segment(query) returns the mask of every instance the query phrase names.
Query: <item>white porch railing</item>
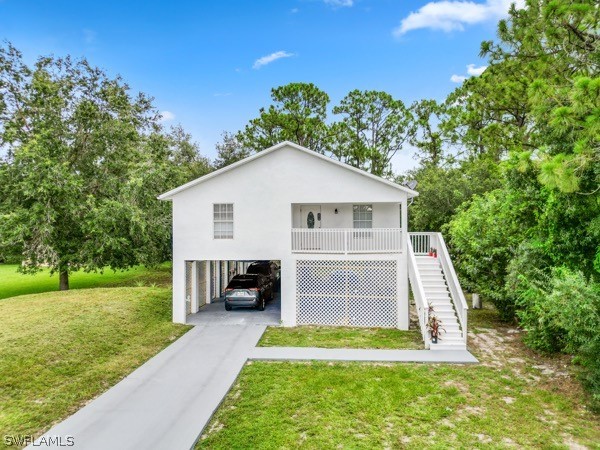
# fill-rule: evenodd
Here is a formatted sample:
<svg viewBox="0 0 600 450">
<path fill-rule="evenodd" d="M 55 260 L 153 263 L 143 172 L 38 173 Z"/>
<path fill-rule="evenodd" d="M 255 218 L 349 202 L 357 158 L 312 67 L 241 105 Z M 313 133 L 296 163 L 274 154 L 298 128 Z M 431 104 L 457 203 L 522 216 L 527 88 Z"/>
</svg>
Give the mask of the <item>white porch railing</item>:
<svg viewBox="0 0 600 450">
<path fill-rule="evenodd" d="M 412 244 L 413 250 L 415 255 L 427 255 L 431 248 L 435 248 L 437 241 L 437 235 L 442 233 L 428 232 L 410 232 L 409 234 L 410 240 Z"/>
<path fill-rule="evenodd" d="M 450 296 L 458 317 L 461 327 L 464 340 L 466 344 L 467 338 L 467 317 L 468 305 L 461 288 L 446 245 L 441 233 L 431 232 L 421 232 L 413 233 L 409 233 L 411 246 L 415 255 L 425 255 L 432 249 L 437 250 L 437 257 L 440 263 L 450 292 Z"/>
<path fill-rule="evenodd" d="M 329 228 L 311 229 L 293 228 L 292 233 L 292 252 L 299 253 L 336 253 L 340 254 L 355 253 L 397 253 L 401 252 L 402 233 L 400 228 L 347 229 L 343 228 Z"/>
<path fill-rule="evenodd" d="M 427 329 L 429 308 L 416 259 L 414 249 L 410 238 L 407 243 L 408 265 L 409 278 L 418 315 L 420 328 L 425 346 L 428 350 L 430 346 L 430 336 Z"/>
</svg>

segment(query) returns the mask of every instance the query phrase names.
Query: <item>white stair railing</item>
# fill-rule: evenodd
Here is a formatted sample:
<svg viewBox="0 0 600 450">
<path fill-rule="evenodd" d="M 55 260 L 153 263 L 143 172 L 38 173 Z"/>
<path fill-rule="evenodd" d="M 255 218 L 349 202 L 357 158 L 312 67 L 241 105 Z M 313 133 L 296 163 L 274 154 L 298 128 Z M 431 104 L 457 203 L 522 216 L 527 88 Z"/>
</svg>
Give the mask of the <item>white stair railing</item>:
<svg viewBox="0 0 600 450">
<path fill-rule="evenodd" d="M 411 239 L 407 242 L 408 264 L 409 279 L 412 290 L 420 326 L 422 337 L 426 348 L 430 348 L 430 337 L 427 329 L 429 309 L 429 305 L 427 301 L 423 285 Z"/>
<path fill-rule="evenodd" d="M 428 254 L 431 249 L 435 249 L 449 290 L 452 303 L 458 317 L 462 333 L 462 337 L 465 345 L 467 341 L 467 316 L 468 306 L 458 279 L 445 242 L 441 233 L 433 232 L 411 232 L 409 235 L 411 244 L 417 246 L 414 252 L 417 255 L 423 255 Z"/>
<path fill-rule="evenodd" d="M 437 233 L 437 253 L 450 293 L 453 304 L 458 316 L 462 331 L 463 339 L 466 345 L 467 339 L 467 317 L 468 305 L 458 279 L 445 242 L 441 233 Z"/>
</svg>

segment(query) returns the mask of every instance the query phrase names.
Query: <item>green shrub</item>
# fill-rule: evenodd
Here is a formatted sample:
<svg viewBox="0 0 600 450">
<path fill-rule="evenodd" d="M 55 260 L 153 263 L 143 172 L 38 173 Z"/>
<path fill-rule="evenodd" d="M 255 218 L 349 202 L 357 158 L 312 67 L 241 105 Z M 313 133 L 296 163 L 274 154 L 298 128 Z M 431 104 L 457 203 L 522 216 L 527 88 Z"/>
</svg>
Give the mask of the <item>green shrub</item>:
<svg viewBox="0 0 600 450">
<path fill-rule="evenodd" d="M 574 362 L 582 366 L 582 378 L 586 386 L 591 390 L 593 407 L 600 410 L 600 285 L 586 279 L 582 273 L 563 268 L 554 268 L 549 276 L 542 276 L 536 280 L 527 279 L 523 274 L 521 278 L 522 287 L 518 303 L 519 308 L 518 315 L 522 326 L 527 332 L 525 339 L 526 344 L 534 349 L 550 352 L 561 351 L 575 356 Z"/>
<path fill-rule="evenodd" d="M 519 225 L 512 217 L 515 207 L 505 197 L 504 191 L 496 190 L 481 196 L 475 196 L 470 204 L 462 206 L 445 229 L 448 233 L 453 261 L 459 273 L 462 287 L 481 294 L 482 298 L 492 301 L 505 321 L 515 318 L 515 300 L 505 288 L 507 268 L 522 237 Z"/>
</svg>

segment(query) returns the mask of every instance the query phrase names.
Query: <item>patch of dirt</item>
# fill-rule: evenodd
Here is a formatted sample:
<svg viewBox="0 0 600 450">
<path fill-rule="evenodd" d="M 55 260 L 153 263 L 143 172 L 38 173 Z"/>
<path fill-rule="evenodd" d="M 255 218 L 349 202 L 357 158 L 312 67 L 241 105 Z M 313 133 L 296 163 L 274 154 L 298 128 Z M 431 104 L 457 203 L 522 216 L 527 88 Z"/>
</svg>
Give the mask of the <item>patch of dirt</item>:
<svg viewBox="0 0 600 450">
<path fill-rule="evenodd" d="M 512 376 L 528 382 L 543 383 L 551 388 L 573 398 L 583 398 L 584 394 L 580 384 L 571 372 L 571 357 L 566 355 L 545 356 L 532 351 L 523 344 L 522 340 L 524 332 L 513 327 L 506 327 L 498 326 L 494 328 L 486 329 L 479 328 L 476 332 L 468 332 L 469 348 L 480 361 L 482 365 L 500 370 L 508 369 L 512 372 Z M 511 378 L 504 375 L 505 378 Z"/>
<path fill-rule="evenodd" d="M 573 436 L 567 435 L 568 434 L 563 434 L 564 439 L 564 443 L 569 449 L 574 450 L 587 450 L 589 447 L 580 444 L 574 440 Z"/>
<path fill-rule="evenodd" d="M 485 444 L 493 442 L 492 441 L 491 437 L 484 434 L 478 434 L 476 435 L 479 441 Z"/>
<path fill-rule="evenodd" d="M 472 415 L 481 416 L 485 413 L 485 409 L 481 407 L 475 406 L 466 406 L 458 411 L 457 412 L 457 416 L 460 418 L 468 415 Z"/>
<path fill-rule="evenodd" d="M 202 435 L 201 439 L 203 440 L 207 438 L 212 434 L 218 432 L 224 428 L 224 424 L 218 421 L 215 421 L 211 426 L 207 432 Z"/>
<path fill-rule="evenodd" d="M 457 388 L 457 390 L 463 394 L 469 394 L 469 387 L 464 384 L 460 382 L 453 380 L 448 380 L 443 383 L 443 386 L 448 387 L 453 387 Z"/>
</svg>

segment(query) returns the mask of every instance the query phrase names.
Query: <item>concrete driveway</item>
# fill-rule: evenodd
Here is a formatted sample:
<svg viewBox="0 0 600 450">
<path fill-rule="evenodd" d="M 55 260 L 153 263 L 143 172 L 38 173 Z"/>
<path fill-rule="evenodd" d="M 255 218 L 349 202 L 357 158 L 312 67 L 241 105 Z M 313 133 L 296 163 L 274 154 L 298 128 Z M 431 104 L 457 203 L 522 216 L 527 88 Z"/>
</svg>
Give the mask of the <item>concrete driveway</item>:
<svg viewBox="0 0 600 450">
<path fill-rule="evenodd" d="M 201 325 L 195 327 L 164 350 L 152 358 L 116 385 L 71 416 L 51 429 L 30 448 L 61 448 L 61 445 L 41 446 L 41 439 L 48 443 L 51 437 L 58 444 L 57 437 L 61 437 L 64 447 L 68 435 L 73 437 L 74 445 L 68 448 L 93 450 L 120 449 L 189 449 L 194 443 L 236 378 L 265 329 L 265 325 L 225 326 L 209 326 Z"/>
<path fill-rule="evenodd" d="M 225 311 L 222 301 L 206 306 L 188 322 L 197 325 L 183 336 L 144 364 L 116 385 L 62 422 L 55 426 L 28 448 L 63 448 L 68 441 L 75 444 L 69 448 L 92 450 L 119 449 L 147 449 L 170 450 L 189 449 L 195 442 L 235 380 L 247 360 L 307 360 L 466 363 L 478 362 L 469 352 L 417 350 L 371 350 L 273 347 L 267 348 L 255 348 L 268 324 L 279 325 L 280 303 L 278 297 L 262 312 L 251 310 Z"/>
<path fill-rule="evenodd" d="M 198 313 L 193 314 L 187 317 L 187 323 L 191 325 L 260 325 L 275 326 L 280 325 L 281 307 L 281 298 L 280 293 L 275 293 L 274 300 L 267 302 L 264 312 L 249 308 L 235 308 L 230 311 L 225 310 L 223 299 L 213 299 L 211 303 L 203 306 Z"/>
</svg>

